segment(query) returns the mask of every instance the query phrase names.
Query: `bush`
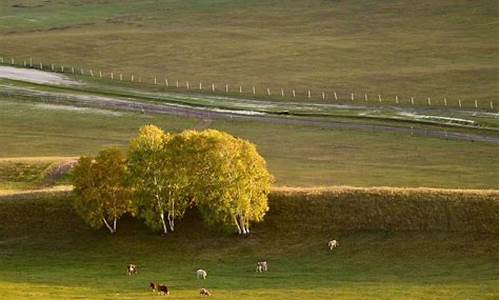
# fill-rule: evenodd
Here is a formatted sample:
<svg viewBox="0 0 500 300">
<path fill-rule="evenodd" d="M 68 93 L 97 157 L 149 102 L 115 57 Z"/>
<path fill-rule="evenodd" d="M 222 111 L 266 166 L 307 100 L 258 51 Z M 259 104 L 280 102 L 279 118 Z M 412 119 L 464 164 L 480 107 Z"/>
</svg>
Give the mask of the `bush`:
<svg viewBox="0 0 500 300">
<path fill-rule="evenodd" d="M 427 231 L 479 232 L 490 233 L 498 233 L 498 191 L 488 190 L 456 190 L 417 188 L 412 189 L 398 188 L 361 188 L 339 187 L 314 189 L 289 188 L 275 189 L 270 195 L 270 211 L 267 219 L 278 227 L 283 226 L 307 226 L 311 230 L 347 230 Z"/>
</svg>

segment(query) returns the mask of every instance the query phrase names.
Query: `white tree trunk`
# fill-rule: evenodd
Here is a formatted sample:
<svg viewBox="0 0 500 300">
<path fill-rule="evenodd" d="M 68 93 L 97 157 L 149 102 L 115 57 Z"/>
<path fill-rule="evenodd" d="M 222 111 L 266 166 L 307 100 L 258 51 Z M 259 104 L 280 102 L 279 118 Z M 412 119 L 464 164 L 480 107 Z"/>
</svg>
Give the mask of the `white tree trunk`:
<svg viewBox="0 0 500 300">
<path fill-rule="evenodd" d="M 113 224 L 113 229 L 115 233 L 117 230 L 117 220 L 115 217 Z"/>
<path fill-rule="evenodd" d="M 103 216 L 103 221 L 106 227 L 107 227 L 110 232 L 111 233 L 115 233 L 116 229 L 115 229 L 112 227 L 110 225 L 104 217 Z"/>
<path fill-rule="evenodd" d="M 166 235 L 168 232 L 168 231 L 165 221 L 164 217 L 164 213 L 162 212 L 160 215 L 162 223 L 163 229 L 164 234 Z"/>
<path fill-rule="evenodd" d="M 236 225 L 238 230 L 238 234 L 240 235 L 242 234 L 242 230 L 240 226 L 236 217 L 234 217 L 234 221 Z"/>
<path fill-rule="evenodd" d="M 170 229 L 173 233 L 174 230 L 174 226 L 175 220 L 169 213 L 168 216 L 167 216 Z"/>
</svg>

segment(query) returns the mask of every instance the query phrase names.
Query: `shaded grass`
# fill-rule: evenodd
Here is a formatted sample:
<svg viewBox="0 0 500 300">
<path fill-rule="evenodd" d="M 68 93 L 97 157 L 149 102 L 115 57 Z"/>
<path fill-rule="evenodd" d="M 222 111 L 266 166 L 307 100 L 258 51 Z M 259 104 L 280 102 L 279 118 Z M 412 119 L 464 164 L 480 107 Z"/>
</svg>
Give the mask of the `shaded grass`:
<svg viewBox="0 0 500 300">
<path fill-rule="evenodd" d="M 382 296 L 393 299 L 423 298 L 442 299 L 491 298 L 498 297 L 498 241 L 496 235 L 404 232 L 353 232 L 310 230 L 313 220 L 303 219 L 304 227 L 296 226 L 293 234 L 288 233 L 280 211 L 271 210 L 265 222 L 255 227 L 252 236 L 242 239 L 220 233 L 202 225 L 196 213 L 192 211 L 178 226 L 178 231 L 165 238 L 150 232 L 139 222 L 126 218 L 119 222 L 119 232 L 112 236 L 103 231 L 93 231 L 84 226 L 71 210 L 66 198 L 1 200 L 0 253 L 3 263 L 0 273 L 0 289 L 5 297 L 17 299 L 32 296 L 44 299 L 81 297 L 88 299 L 116 298 L 135 299 L 151 298 L 148 283 L 156 280 L 167 284 L 172 291 L 170 298 L 187 299 L 197 297 L 197 288 L 208 287 L 218 299 L 233 299 L 237 297 L 248 299 L 329 299 L 336 297 L 351 299 L 378 298 Z M 264 274 L 256 274 L 254 268 L 255 260 L 268 259 L 271 271 Z M 132 277 L 125 276 L 125 265 L 130 262 L 139 264 L 139 275 Z M 326 240 L 336 237 L 342 244 L 333 254 L 326 251 Z M 195 280 L 194 271 L 201 267 L 208 271 L 208 279 L 202 282 Z M 278 229 L 268 223 L 269 219 L 283 226 Z"/>
<path fill-rule="evenodd" d="M 33 55 L 35 60 L 124 73 L 128 77 L 133 73 L 151 82 L 153 74 L 179 81 L 203 82 L 206 87 L 214 81 L 220 89 L 226 82 L 233 88 L 243 84 L 247 92 L 255 84 L 261 96 L 269 86 L 275 94 L 281 88 L 295 88 L 303 100 L 306 87 L 312 89 L 316 98 L 323 89 L 331 94 L 334 89 L 344 100 L 353 92 L 359 97 L 365 93 L 373 98 L 380 93 L 393 100 L 396 94 L 403 100 L 413 96 L 420 102 L 429 97 L 438 102 L 445 97 L 456 106 L 459 97 L 470 105 L 476 99 L 485 106 L 498 97 L 498 1 L 487 0 L 471 2 L 465 0 L 415 1 L 403 0 L 392 2 L 368 1 L 305 1 L 287 0 L 265 1 L 260 0 L 244 1 L 223 0 L 210 2 L 195 0 L 98 2 L 79 0 L 63 2 L 23 1 L 24 7 L 15 7 L 15 0 L 1 2 L 0 32 L 1 54 L 23 60 Z"/>
<path fill-rule="evenodd" d="M 137 133 L 138 128 L 145 124 L 155 124 L 168 131 L 179 131 L 184 129 L 208 127 L 226 131 L 234 135 L 248 139 L 256 144 L 268 163 L 270 170 L 277 180 L 276 185 L 303 186 L 329 185 L 435 187 L 462 188 L 498 188 L 498 145 L 406 136 L 394 133 L 323 129 L 314 127 L 277 125 L 257 122 L 238 122 L 218 120 L 211 123 L 193 119 L 181 118 L 165 115 L 115 112 L 104 110 L 71 111 L 66 107 L 42 107 L 29 103 L 17 103 L 15 99 L 2 97 L 0 103 L 0 144 L 0 157 L 33 156 L 76 156 L 94 154 L 103 148 L 111 146 L 127 147 L 129 139 Z"/>
</svg>

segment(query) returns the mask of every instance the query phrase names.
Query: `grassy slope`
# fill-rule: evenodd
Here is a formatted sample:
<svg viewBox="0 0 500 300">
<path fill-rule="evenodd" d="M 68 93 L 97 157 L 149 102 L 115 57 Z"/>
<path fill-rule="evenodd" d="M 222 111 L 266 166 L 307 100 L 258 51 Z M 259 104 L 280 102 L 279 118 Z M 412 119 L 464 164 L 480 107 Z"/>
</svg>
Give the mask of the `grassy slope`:
<svg viewBox="0 0 500 300">
<path fill-rule="evenodd" d="M 413 96 L 424 101 L 429 96 L 438 101 L 447 96 L 449 103 L 456 102 L 459 97 L 470 104 L 475 99 L 487 103 L 498 98 L 498 2 L 493 0 L 470 1 L 462 0 L 416 1 L 404 0 L 390 2 L 370 1 L 299 1 L 293 0 L 259 1 L 224 0 L 207 2 L 198 0 L 142 1 L 82 1 L 49 2 L 33 0 L 22 1 L 25 7 L 13 7 L 20 1 L 7 0 L 0 4 L 0 47 L 0 53 L 24 59 L 31 55 L 37 60 L 77 65 L 145 77 L 154 74 L 174 80 L 222 84 L 229 83 L 232 87 L 243 84 L 248 91 L 250 85 L 257 85 L 260 93 L 270 86 L 275 92 L 279 87 L 295 88 L 304 94 L 304 87 L 310 87 L 316 95 L 322 90 L 335 90 L 345 99 L 352 91 L 361 96 L 365 92 L 374 97 L 377 93 L 393 98 L 398 94 L 401 100 Z"/>
<path fill-rule="evenodd" d="M 50 106 L 34 105 L 28 102 L 16 103 L 14 99 L 0 98 L 0 143 L 0 157 L 53 156 L 76 156 L 95 153 L 104 147 L 113 146 L 126 147 L 129 139 L 136 134 L 138 127 L 148 123 L 157 124 L 166 130 L 177 131 L 187 128 L 202 128 L 206 126 L 226 131 L 248 139 L 257 144 L 259 150 L 268 162 L 270 170 L 276 177 L 278 185 L 301 186 L 334 185 L 379 186 L 419 186 L 461 188 L 498 188 L 498 145 L 452 141 L 429 138 L 418 138 L 396 134 L 343 130 L 329 130 L 311 127 L 284 126 L 249 122 L 216 121 L 212 123 L 204 123 L 194 119 L 185 119 L 162 115 L 123 113 L 89 109 L 76 111 Z"/>
<path fill-rule="evenodd" d="M 445 233 L 338 232 L 334 230 L 310 230 L 309 225 L 316 229 L 318 224 L 310 224 L 306 218 L 301 225 L 283 223 L 281 212 L 270 211 L 266 222 L 256 227 L 251 238 L 239 239 L 209 230 L 199 223 L 196 215 L 191 214 L 178 224 L 178 231 L 166 239 L 149 232 L 143 225 L 129 219 L 120 221 L 117 235 L 111 236 L 103 231 L 95 232 L 85 227 L 72 212 L 65 200 L 1 200 L 0 237 L 0 257 L 2 261 L 0 272 L 0 288 L 4 299 L 24 298 L 51 299 L 81 297 L 88 299 L 148 299 L 152 297 L 147 287 L 151 279 L 167 283 L 172 290 L 171 299 L 192 299 L 197 297 L 197 289 L 203 286 L 213 290 L 216 299 L 233 299 L 237 297 L 248 299 L 364 299 L 368 298 L 407 299 L 492 299 L 498 297 L 498 241 L 496 235 L 468 235 Z M 254 262 L 259 259 L 268 259 L 271 271 L 260 276 L 254 272 Z M 332 255 L 326 249 L 326 241 L 333 237 L 338 238 L 342 246 Z M 139 274 L 132 278 L 125 275 L 125 265 L 131 262 L 139 264 Z M 201 267 L 208 270 L 208 278 L 205 282 L 195 281 L 194 270 Z"/>
</svg>

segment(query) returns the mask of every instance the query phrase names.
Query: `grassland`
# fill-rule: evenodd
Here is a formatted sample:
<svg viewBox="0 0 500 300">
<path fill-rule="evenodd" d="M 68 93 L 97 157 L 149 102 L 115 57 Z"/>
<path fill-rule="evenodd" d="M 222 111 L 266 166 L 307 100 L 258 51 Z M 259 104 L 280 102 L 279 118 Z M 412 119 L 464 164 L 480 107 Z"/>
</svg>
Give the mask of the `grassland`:
<svg viewBox="0 0 500 300">
<path fill-rule="evenodd" d="M 357 98 L 366 93 L 373 99 L 378 93 L 393 100 L 396 95 L 406 100 L 411 96 L 422 102 L 428 97 L 441 102 L 443 97 L 456 104 L 459 97 L 470 105 L 476 99 L 487 107 L 490 101 L 498 102 L 498 1 L 491 0 L 469 1 L 438 0 L 385 2 L 375 1 L 303 1 L 289 0 L 263 1 L 259 0 L 245 1 L 224 0 L 207 2 L 198 0 L 140 1 L 95 1 L 81 0 L 49 2 L 34 0 L 15 1 L 9 0 L 0 2 L 0 55 L 16 57 L 19 62 L 31 56 L 37 61 L 79 66 L 97 70 L 120 72 L 128 77 L 133 73 L 151 82 L 153 74 L 179 81 L 203 82 L 205 87 L 214 81 L 220 89 L 226 82 L 233 89 L 242 84 L 247 92 L 253 84 L 261 95 L 268 86 L 275 92 L 284 87 L 288 95 L 293 87 L 303 96 L 307 87 L 317 96 L 323 90 L 331 94 L 334 89 L 342 99 L 348 98 L 354 92 Z"/>
<path fill-rule="evenodd" d="M 314 127 L 278 125 L 254 122 L 240 122 L 228 120 L 204 121 L 165 115 L 136 113 L 52 105 L 4 96 L 0 100 L 0 143 L 0 157 L 26 157 L 39 156 L 71 157 L 95 153 L 104 147 L 115 146 L 125 148 L 140 126 L 151 123 L 170 131 L 178 131 L 189 128 L 203 129 L 208 127 L 226 131 L 254 142 L 268 163 L 270 170 L 276 177 L 276 185 L 301 186 L 312 186 L 327 185 L 435 187 L 460 188 L 498 188 L 498 145 L 483 143 L 445 140 L 432 138 L 406 136 L 397 133 L 323 129 Z M 3 185 L 20 185 L 14 182 Z"/>
<path fill-rule="evenodd" d="M 85 227 L 72 211 L 67 200 L 63 198 L 1 200 L 0 255 L 3 263 L 0 272 L 0 288 L 3 298 L 14 299 L 32 298 L 43 299 L 83 298 L 88 299 L 148 299 L 153 297 L 148 289 L 149 282 L 155 280 L 168 284 L 172 299 L 191 299 L 198 297 L 197 288 L 206 287 L 212 290 L 216 299 L 330 299 L 334 298 L 349 299 L 493 299 L 498 297 L 498 236 L 481 234 L 467 235 L 442 232 L 342 232 L 323 225 L 323 230 L 309 230 L 319 226 L 306 218 L 302 222 L 291 227 L 286 226 L 287 214 L 295 214 L 300 212 L 271 210 L 265 222 L 255 227 L 251 238 L 241 239 L 220 233 L 201 224 L 197 215 L 193 211 L 180 223 L 176 232 L 165 238 L 150 232 L 139 222 L 126 218 L 119 223 L 119 232 L 112 237 L 103 230 L 96 232 Z M 255 274 L 254 264 L 257 259 L 268 259 L 271 271 L 264 274 Z M 333 236 L 341 241 L 341 246 L 333 255 L 327 251 L 325 242 Z M 124 266 L 131 262 L 139 264 L 139 275 L 132 277 L 126 276 Z M 208 279 L 203 282 L 195 280 L 194 271 L 201 267 L 208 271 Z M 287 232 L 287 228 L 294 228 L 293 232 Z"/>
</svg>

